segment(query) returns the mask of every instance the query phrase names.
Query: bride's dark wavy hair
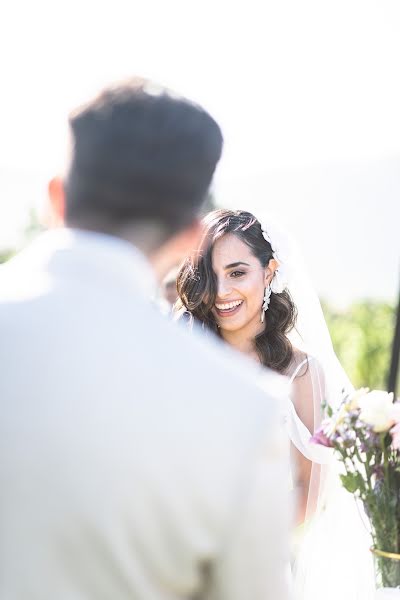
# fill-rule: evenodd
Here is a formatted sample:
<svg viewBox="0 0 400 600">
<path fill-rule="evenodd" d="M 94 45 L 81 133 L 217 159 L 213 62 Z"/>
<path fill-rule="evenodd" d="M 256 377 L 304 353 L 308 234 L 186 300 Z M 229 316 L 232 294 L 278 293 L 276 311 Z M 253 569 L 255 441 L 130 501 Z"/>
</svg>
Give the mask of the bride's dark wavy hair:
<svg viewBox="0 0 400 600">
<path fill-rule="evenodd" d="M 217 293 L 216 277 L 212 268 L 212 252 L 215 242 L 227 233 L 232 233 L 247 245 L 263 267 L 267 266 L 273 255 L 271 245 L 263 237 L 260 222 L 250 213 L 245 211 L 221 209 L 213 211 L 203 219 L 205 230 L 200 252 L 186 259 L 179 272 L 177 279 L 177 288 L 179 296 L 177 309 L 188 311 L 196 321 L 220 335 L 212 310 Z M 280 293 L 272 293 L 266 317 L 266 327 L 254 340 L 255 348 L 262 364 L 284 374 L 294 359 L 294 350 L 286 335 L 296 326 L 297 310 L 287 289 Z"/>
</svg>

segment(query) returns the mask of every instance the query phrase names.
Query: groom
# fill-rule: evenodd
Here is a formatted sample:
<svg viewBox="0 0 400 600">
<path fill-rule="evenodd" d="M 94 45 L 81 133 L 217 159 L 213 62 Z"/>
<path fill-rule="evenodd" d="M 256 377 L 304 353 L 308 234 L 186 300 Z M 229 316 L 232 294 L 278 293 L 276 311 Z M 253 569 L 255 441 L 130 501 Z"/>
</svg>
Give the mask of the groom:
<svg viewBox="0 0 400 600">
<path fill-rule="evenodd" d="M 70 121 L 72 139 L 70 160 L 64 178 L 51 181 L 50 192 L 54 218 L 67 225 L 41 235 L 29 248 L 1 268 L 0 287 L 0 597 L 9 600 L 159 599 L 284 600 L 287 596 L 285 576 L 287 536 L 286 469 L 277 416 L 281 382 L 267 374 L 263 391 L 255 384 L 256 376 L 250 367 L 210 342 L 197 339 L 161 317 L 149 300 L 155 289 L 155 275 L 160 279 L 175 262 L 197 245 L 200 233 L 196 216 L 206 195 L 223 146 L 219 126 L 202 108 L 141 79 L 108 89 L 73 114 Z"/>
</svg>

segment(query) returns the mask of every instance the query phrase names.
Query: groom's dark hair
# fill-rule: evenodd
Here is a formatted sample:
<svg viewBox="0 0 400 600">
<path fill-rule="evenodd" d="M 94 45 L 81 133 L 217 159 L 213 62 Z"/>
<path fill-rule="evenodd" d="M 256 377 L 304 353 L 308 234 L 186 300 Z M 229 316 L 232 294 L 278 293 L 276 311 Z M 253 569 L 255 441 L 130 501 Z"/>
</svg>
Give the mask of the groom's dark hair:
<svg viewBox="0 0 400 600">
<path fill-rule="evenodd" d="M 189 224 L 196 216 L 205 200 L 216 165 L 221 155 L 223 141 L 220 128 L 210 115 L 199 106 L 143 79 L 135 79 L 117 86 L 107 88 L 91 102 L 75 111 L 70 117 L 72 140 L 71 160 L 65 177 L 66 219 L 68 225 L 108 232 L 115 232 L 131 224 L 144 222 L 158 224 L 167 238 Z"/>
</svg>

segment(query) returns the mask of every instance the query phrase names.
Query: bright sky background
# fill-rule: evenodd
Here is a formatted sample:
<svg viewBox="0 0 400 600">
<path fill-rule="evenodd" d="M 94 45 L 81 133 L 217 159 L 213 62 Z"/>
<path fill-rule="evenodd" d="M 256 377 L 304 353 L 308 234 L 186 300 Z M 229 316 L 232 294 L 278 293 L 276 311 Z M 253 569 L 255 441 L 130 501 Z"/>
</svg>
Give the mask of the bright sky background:
<svg viewBox="0 0 400 600">
<path fill-rule="evenodd" d="M 272 0 L 239 2 L 219 0 L 109 1 L 2 1 L 0 12 L 1 99 L 0 126 L 0 247 L 12 243 L 23 223 L 30 205 L 38 206 L 44 200 L 46 178 L 63 163 L 66 114 L 107 82 L 134 74 L 145 75 L 166 84 L 204 104 L 220 122 L 225 136 L 225 152 L 216 178 L 215 193 L 220 204 L 248 208 L 265 217 L 271 212 L 298 237 L 320 293 L 341 303 L 362 295 L 392 298 L 397 294 L 400 247 L 400 13 L 400 0 Z"/>
</svg>

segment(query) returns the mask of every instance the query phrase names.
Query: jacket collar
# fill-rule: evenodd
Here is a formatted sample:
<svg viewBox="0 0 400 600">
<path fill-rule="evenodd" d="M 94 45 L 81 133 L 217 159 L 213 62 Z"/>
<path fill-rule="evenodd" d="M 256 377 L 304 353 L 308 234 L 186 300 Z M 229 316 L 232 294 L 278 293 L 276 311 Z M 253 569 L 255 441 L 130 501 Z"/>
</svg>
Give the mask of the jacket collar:
<svg viewBox="0 0 400 600">
<path fill-rule="evenodd" d="M 157 286 L 156 279 L 148 259 L 131 243 L 115 236 L 83 230 L 68 228 L 61 228 L 42 233 L 20 256 L 24 265 L 28 266 L 30 270 L 45 269 L 52 275 L 69 276 L 79 279 L 83 278 L 90 283 L 100 282 L 119 287 L 123 285 L 135 288 L 148 298 L 154 296 Z M 18 256 L 12 262 L 16 263 L 20 262 Z M 28 261 L 29 266 L 23 258 L 23 254 Z"/>
</svg>

